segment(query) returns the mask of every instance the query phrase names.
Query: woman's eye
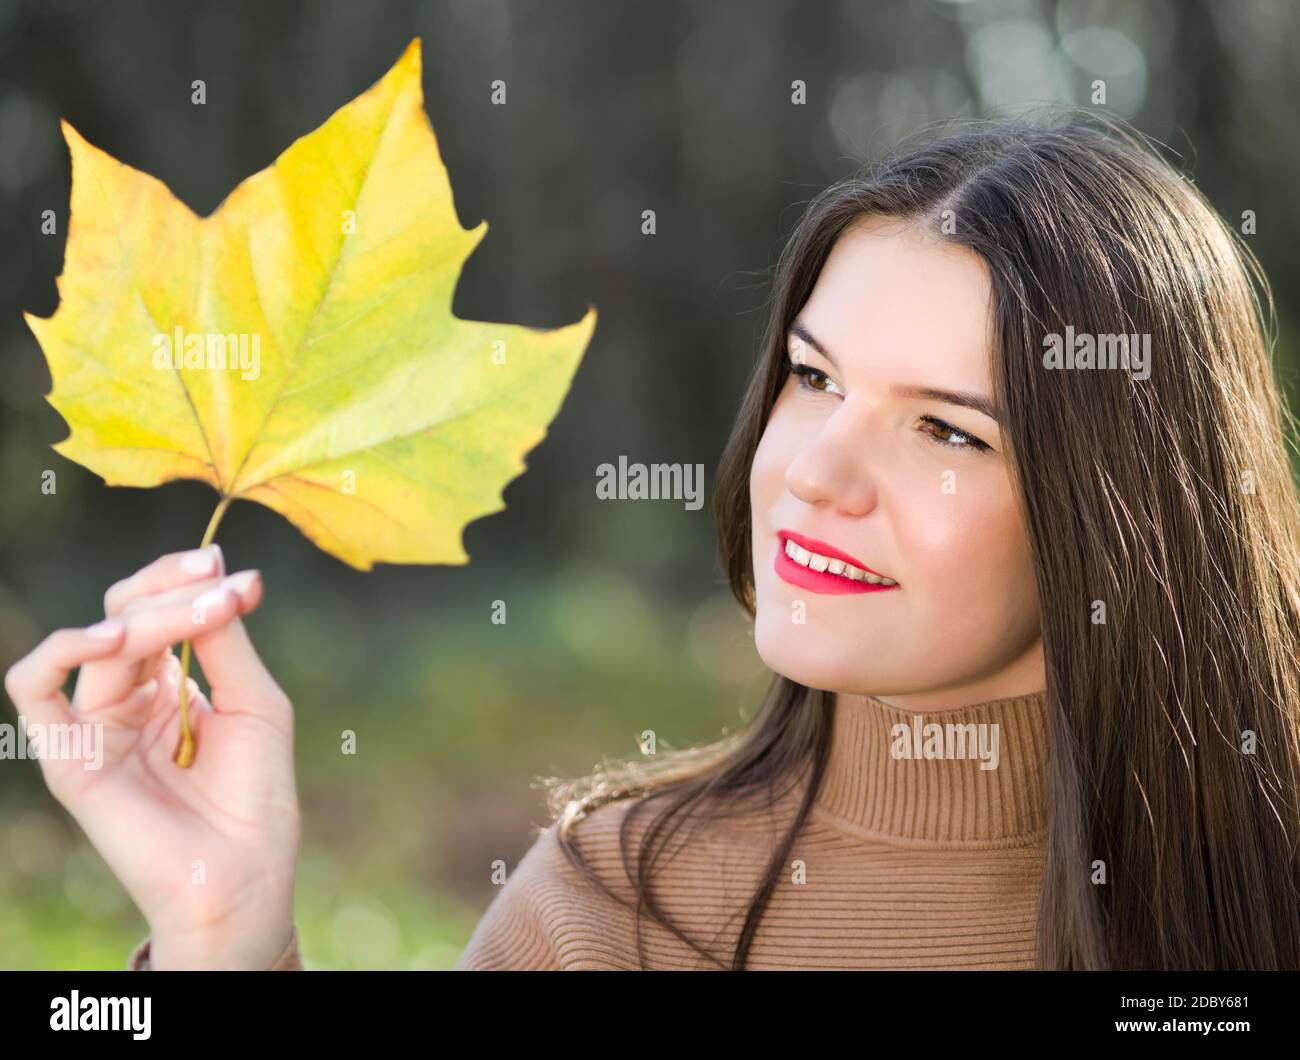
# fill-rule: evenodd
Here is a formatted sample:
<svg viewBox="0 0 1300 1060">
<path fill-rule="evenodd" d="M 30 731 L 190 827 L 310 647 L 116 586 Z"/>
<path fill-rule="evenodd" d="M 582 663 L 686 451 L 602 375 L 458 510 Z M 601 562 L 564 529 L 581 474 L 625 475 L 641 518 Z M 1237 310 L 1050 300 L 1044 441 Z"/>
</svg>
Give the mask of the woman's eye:
<svg viewBox="0 0 1300 1060">
<path fill-rule="evenodd" d="M 791 372 L 799 378 L 798 387 L 816 393 L 839 393 L 838 386 L 824 373 L 804 363 L 797 363 L 789 362 L 788 366 Z"/>
<path fill-rule="evenodd" d="M 972 434 L 967 433 L 940 419 L 928 415 L 922 417 L 923 431 L 938 444 L 947 448 L 979 452 L 991 450 L 991 446 Z M 786 366 L 798 379 L 799 388 L 813 393 L 824 394 L 842 393 L 835 382 L 825 373 L 804 363 L 788 361 Z"/>
<path fill-rule="evenodd" d="M 935 417 L 925 415 L 922 419 L 929 429 L 924 429 L 924 433 L 928 434 L 939 444 L 952 449 L 968 449 L 974 451 L 985 451 L 991 449 L 989 445 L 973 435 L 966 433 Z"/>
</svg>

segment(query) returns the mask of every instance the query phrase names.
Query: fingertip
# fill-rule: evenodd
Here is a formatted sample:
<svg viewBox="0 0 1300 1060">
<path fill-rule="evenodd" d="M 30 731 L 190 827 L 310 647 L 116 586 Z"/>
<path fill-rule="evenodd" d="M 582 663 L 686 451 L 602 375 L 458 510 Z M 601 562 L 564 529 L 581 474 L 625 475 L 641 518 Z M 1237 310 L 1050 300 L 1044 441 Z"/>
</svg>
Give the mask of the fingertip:
<svg viewBox="0 0 1300 1060">
<path fill-rule="evenodd" d="M 120 639 L 125 631 L 125 623 L 119 618 L 111 618 L 96 623 L 85 628 L 83 632 L 92 640 L 106 644 L 110 644 Z"/>
<path fill-rule="evenodd" d="M 208 699 L 201 689 L 196 680 L 192 677 L 187 677 L 186 680 L 188 699 L 191 705 L 203 710 L 212 710 L 211 705 Z"/>
<path fill-rule="evenodd" d="M 187 577 L 199 575 L 204 576 L 213 576 L 221 573 L 221 567 L 220 558 L 214 550 L 209 547 L 196 549 L 181 553 L 177 566 L 180 572 Z"/>
<path fill-rule="evenodd" d="M 261 571 L 255 568 L 238 572 L 227 577 L 225 583 L 237 593 L 242 596 L 255 588 L 260 587 L 261 579 Z"/>
<path fill-rule="evenodd" d="M 259 606 L 264 594 L 264 588 L 261 571 L 256 569 L 250 569 L 228 576 L 225 583 L 237 596 L 240 613 L 247 613 Z"/>
<path fill-rule="evenodd" d="M 227 583 L 223 582 L 205 592 L 192 601 L 191 608 L 193 613 L 197 616 L 195 620 L 196 624 L 206 624 L 206 618 L 207 612 L 219 609 L 227 603 L 228 596 L 232 595 L 230 588 Z"/>
</svg>

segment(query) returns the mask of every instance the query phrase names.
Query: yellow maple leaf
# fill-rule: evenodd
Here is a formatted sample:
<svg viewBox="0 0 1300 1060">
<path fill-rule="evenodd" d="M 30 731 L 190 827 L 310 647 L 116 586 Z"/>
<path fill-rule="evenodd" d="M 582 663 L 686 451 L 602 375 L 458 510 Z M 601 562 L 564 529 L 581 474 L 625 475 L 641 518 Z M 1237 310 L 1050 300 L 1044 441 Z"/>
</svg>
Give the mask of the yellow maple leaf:
<svg viewBox="0 0 1300 1060">
<path fill-rule="evenodd" d="M 57 310 L 49 319 L 24 314 L 48 361 L 54 385 L 47 399 L 69 424 L 72 433 L 54 449 L 115 485 L 150 487 L 178 478 L 202 479 L 220 496 L 203 543 L 209 543 L 226 508 L 235 499 L 256 501 L 281 513 L 322 549 L 362 571 L 376 563 L 466 563 L 461 535 L 468 522 L 504 509 L 503 492 L 556 415 L 595 327 L 594 306 L 576 323 L 551 330 L 458 319 L 450 310 L 458 274 L 488 227 L 460 228 L 450 185 L 423 103 L 419 38 L 380 81 L 282 153 L 272 166 L 243 181 L 209 217 L 199 218 L 155 178 L 115 161 L 62 122 L 72 159 L 71 215 Z"/>
</svg>

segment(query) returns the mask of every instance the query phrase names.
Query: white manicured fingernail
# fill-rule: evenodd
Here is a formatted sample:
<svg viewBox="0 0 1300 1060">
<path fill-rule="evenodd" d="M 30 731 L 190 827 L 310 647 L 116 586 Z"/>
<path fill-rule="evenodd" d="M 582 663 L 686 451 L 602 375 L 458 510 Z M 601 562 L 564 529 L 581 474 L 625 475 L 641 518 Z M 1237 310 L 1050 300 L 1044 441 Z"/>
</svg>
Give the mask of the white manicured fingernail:
<svg viewBox="0 0 1300 1060">
<path fill-rule="evenodd" d="M 228 591 L 226 586 L 222 584 L 202 594 L 193 601 L 192 608 L 198 611 L 203 611 L 218 606 L 224 599 Z"/>
<path fill-rule="evenodd" d="M 251 569 L 228 576 L 223 583 L 242 596 L 254 583 L 258 575 L 258 570 Z"/>
<path fill-rule="evenodd" d="M 85 632 L 88 636 L 98 639 L 113 639 L 117 637 L 123 628 L 122 620 L 114 618 L 101 621 L 85 628 Z"/>
<path fill-rule="evenodd" d="M 181 569 L 187 573 L 204 574 L 214 573 L 218 568 L 218 555 L 209 547 L 188 552 L 181 558 L 180 565 Z"/>
<path fill-rule="evenodd" d="M 158 682 L 157 678 L 152 678 L 140 687 L 139 694 L 142 698 L 151 699 L 156 695 L 158 688 Z"/>
</svg>

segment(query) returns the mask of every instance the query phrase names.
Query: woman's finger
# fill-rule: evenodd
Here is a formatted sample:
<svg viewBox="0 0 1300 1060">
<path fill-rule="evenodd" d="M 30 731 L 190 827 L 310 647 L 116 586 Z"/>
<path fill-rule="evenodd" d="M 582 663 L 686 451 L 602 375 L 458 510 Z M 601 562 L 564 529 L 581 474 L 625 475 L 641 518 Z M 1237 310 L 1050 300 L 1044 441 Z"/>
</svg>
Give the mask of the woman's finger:
<svg viewBox="0 0 1300 1060">
<path fill-rule="evenodd" d="M 111 586 L 104 595 L 105 617 L 118 617 L 130 606 L 151 596 L 206 578 L 221 577 L 224 573 L 224 560 L 219 546 L 215 544 L 203 548 L 166 554 Z M 106 662 L 89 666 L 78 676 L 79 686 L 84 685 L 86 698 L 90 701 L 102 701 L 104 695 L 96 686 L 107 681 L 115 686 L 120 684 L 120 679 L 110 676 L 110 670 L 115 665 L 130 666 L 132 683 L 140 684 L 157 673 L 166 655 L 170 650 L 170 645 L 151 657 L 127 663 Z"/>
<path fill-rule="evenodd" d="M 111 718 L 115 723 L 137 729 L 146 722 L 151 713 L 161 685 L 160 677 L 155 676 L 130 690 L 123 700 L 111 707 Z M 95 720 L 106 716 L 106 712 L 102 712 Z"/>
<path fill-rule="evenodd" d="M 117 620 L 125 623 L 126 631 L 113 661 L 118 664 L 102 670 L 98 681 L 83 688 L 80 681 L 74 695 L 75 709 L 86 715 L 122 700 L 136 683 L 131 667 L 123 664 L 153 657 L 172 644 L 201 637 L 219 629 L 238 615 L 241 605 L 240 596 L 233 586 L 244 584 L 248 579 L 232 575 L 214 584 L 202 583 L 165 593 L 156 598 L 160 603 L 142 602 L 127 606 Z M 209 678 L 215 682 L 215 676 L 209 672 Z"/>
<path fill-rule="evenodd" d="M 88 702 L 105 702 L 107 693 L 102 691 L 103 687 L 122 688 L 122 675 L 113 676 L 115 670 L 125 670 L 127 687 L 138 687 L 155 677 L 161 672 L 167 659 L 175 657 L 172 647 L 169 646 L 152 655 L 138 660 L 122 660 L 112 656 L 84 665 L 79 673 L 76 696 Z"/>
<path fill-rule="evenodd" d="M 195 739 L 199 739 L 204 725 L 204 717 L 212 713 L 213 709 L 209 700 L 193 677 L 186 677 L 187 697 L 190 727 Z M 167 697 L 165 708 L 162 713 L 165 717 L 163 729 L 166 738 L 164 742 L 169 753 L 173 752 L 180 738 L 179 681 L 166 685 Z"/>
<path fill-rule="evenodd" d="M 186 683 L 188 690 L 188 703 L 201 712 L 206 711 L 211 713 L 212 709 L 211 703 L 194 678 L 186 676 Z"/>
<path fill-rule="evenodd" d="M 192 638 L 195 652 L 213 691 L 213 708 L 218 714 L 242 712 L 288 717 L 291 713 L 290 701 L 261 660 L 240 618 L 236 617 L 231 621 L 215 626 L 209 631 Z M 227 578 L 240 597 L 240 615 L 249 613 L 261 603 L 264 589 L 260 571 L 250 570 Z"/>
<path fill-rule="evenodd" d="M 130 671 L 130 680 L 139 684 L 166 671 L 166 665 L 175 664 L 178 672 L 179 665 L 174 646 L 169 645 L 156 654 L 137 661 L 116 663 L 110 659 L 96 664 L 87 670 L 92 671 L 93 683 L 88 687 L 87 698 L 91 701 L 102 701 L 103 697 L 94 687 L 114 665 L 127 666 Z M 170 588 L 161 588 L 159 592 L 151 594 L 132 594 L 125 598 L 125 606 L 119 611 L 119 616 L 127 616 L 148 608 L 156 608 L 180 601 L 194 599 L 196 590 L 218 586 L 221 578 L 212 578 L 199 583 Z M 165 585 L 165 578 L 151 583 L 155 587 Z M 112 682 L 112 687 L 120 687 L 120 676 Z"/>
<path fill-rule="evenodd" d="M 214 543 L 204 548 L 167 554 L 160 557 L 131 575 L 112 585 L 105 594 L 104 605 L 106 617 L 113 617 L 121 613 L 130 602 L 144 596 L 150 596 L 204 578 L 218 577 L 224 575 L 224 562 L 220 547 Z"/>
<path fill-rule="evenodd" d="M 67 723 L 71 721 L 71 710 L 62 689 L 73 669 L 118 651 L 125 639 L 126 625 L 122 619 L 109 619 L 86 628 L 64 628 L 51 633 L 26 656 L 10 667 L 5 676 L 4 686 L 20 715 L 34 723 Z"/>
</svg>

